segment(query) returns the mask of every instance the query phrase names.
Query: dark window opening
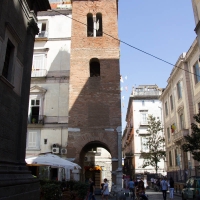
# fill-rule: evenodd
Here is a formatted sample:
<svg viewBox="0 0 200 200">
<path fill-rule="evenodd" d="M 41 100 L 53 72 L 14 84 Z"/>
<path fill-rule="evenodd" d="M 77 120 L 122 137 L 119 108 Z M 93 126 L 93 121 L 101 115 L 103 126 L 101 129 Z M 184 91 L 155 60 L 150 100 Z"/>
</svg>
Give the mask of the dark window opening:
<svg viewBox="0 0 200 200">
<path fill-rule="evenodd" d="M 41 31 L 46 31 L 46 23 L 42 23 Z"/>
<path fill-rule="evenodd" d="M 98 59 L 91 59 L 90 64 L 90 77 L 99 77 L 100 75 L 100 64 Z"/>
<path fill-rule="evenodd" d="M 90 13 L 88 14 L 87 15 L 87 36 L 89 37 L 93 37 L 93 17 L 91 13 Z"/>
<path fill-rule="evenodd" d="M 12 68 L 13 60 L 14 50 L 14 46 L 9 39 L 8 39 L 6 52 L 4 64 L 2 74 L 4 77 L 10 81 L 11 81 Z"/>
<path fill-rule="evenodd" d="M 31 108 L 32 113 L 31 118 L 31 123 L 38 123 L 39 117 L 39 107 L 36 106 Z"/>
<path fill-rule="evenodd" d="M 102 30 L 103 32 L 102 27 L 102 14 L 101 13 L 97 13 L 96 18 L 96 26 L 97 28 L 96 32 L 96 36 L 99 37 L 103 35 L 103 34 Z"/>
<path fill-rule="evenodd" d="M 51 180 L 58 180 L 58 168 L 51 168 L 51 174 L 50 172 Z"/>
</svg>

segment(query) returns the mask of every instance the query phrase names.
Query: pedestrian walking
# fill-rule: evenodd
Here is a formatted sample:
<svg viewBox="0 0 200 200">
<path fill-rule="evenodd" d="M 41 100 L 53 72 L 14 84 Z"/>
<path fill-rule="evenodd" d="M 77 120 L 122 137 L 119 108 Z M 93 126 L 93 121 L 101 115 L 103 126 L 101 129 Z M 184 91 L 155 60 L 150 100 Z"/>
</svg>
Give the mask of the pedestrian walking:
<svg viewBox="0 0 200 200">
<path fill-rule="evenodd" d="M 161 182 L 162 191 L 163 195 L 163 199 L 166 200 L 167 193 L 168 187 L 168 183 L 166 179 L 166 176 Z"/>
<path fill-rule="evenodd" d="M 134 198 L 135 194 L 135 189 L 134 191 L 135 186 L 134 182 L 131 178 L 128 184 L 128 188 L 130 193 L 131 198 Z"/>
<path fill-rule="evenodd" d="M 95 197 L 95 185 L 92 179 L 91 178 L 89 179 L 90 185 L 89 192 L 89 196 L 88 200 L 96 200 Z"/>
<path fill-rule="evenodd" d="M 104 180 L 103 192 L 102 197 L 102 199 L 106 198 L 104 199 L 108 200 L 109 192 L 108 183 L 106 177 Z"/>
<path fill-rule="evenodd" d="M 169 189 L 169 193 L 170 191 L 169 198 L 172 199 L 173 199 L 174 191 L 174 181 L 172 177 L 170 177 L 169 186 L 170 184 Z"/>
</svg>

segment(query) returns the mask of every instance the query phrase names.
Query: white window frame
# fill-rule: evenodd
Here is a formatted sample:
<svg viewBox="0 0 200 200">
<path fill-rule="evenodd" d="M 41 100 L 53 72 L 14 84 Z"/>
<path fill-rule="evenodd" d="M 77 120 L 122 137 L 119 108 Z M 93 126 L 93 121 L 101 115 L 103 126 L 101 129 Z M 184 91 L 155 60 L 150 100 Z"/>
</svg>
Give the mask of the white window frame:
<svg viewBox="0 0 200 200">
<path fill-rule="evenodd" d="M 34 77 L 42 77 L 46 76 L 46 71 L 47 73 L 46 66 L 46 57 L 47 57 L 46 53 L 34 53 L 33 57 L 32 68 L 32 72 L 31 76 Z M 35 64 L 36 60 L 36 58 L 41 58 L 41 62 L 40 60 L 41 64 L 39 65 Z M 38 60 L 39 62 L 39 59 Z"/>
<path fill-rule="evenodd" d="M 149 150 L 149 148 L 143 144 L 148 140 L 148 137 L 146 136 L 142 136 L 141 139 L 141 148 L 143 152 L 148 152 Z"/>
<path fill-rule="evenodd" d="M 26 149 L 29 150 L 40 150 L 41 143 L 40 145 L 41 138 L 41 135 L 40 130 L 28 130 L 27 133 L 27 140 Z M 33 141 L 30 140 L 34 139 L 33 140 Z"/>
<path fill-rule="evenodd" d="M 48 20 L 39 20 L 38 23 L 39 32 L 37 36 L 36 34 L 36 38 L 44 38 L 48 37 Z M 42 24 L 45 24 L 46 26 L 46 30 L 45 31 L 43 30 L 42 32 L 41 28 L 42 30 Z"/>
</svg>

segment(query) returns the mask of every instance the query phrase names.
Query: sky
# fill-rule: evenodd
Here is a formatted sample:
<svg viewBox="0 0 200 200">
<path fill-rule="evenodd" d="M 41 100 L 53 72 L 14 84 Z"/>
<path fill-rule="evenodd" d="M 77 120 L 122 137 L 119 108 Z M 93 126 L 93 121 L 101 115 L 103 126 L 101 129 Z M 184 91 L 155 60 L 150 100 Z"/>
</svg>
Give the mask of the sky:
<svg viewBox="0 0 200 200">
<path fill-rule="evenodd" d="M 135 47 L 151 54 L 173 64 L 175 64 L 179 57 L 183 52 L 187 52 L 196 37 L 196 33 L 194 32 L 195 24 L 191 0 L 169 0 L 165 1 L 161 0 L 119 0 L 119 15 L 118 17 L 119 39 Z M 127 110 L 128 102 L 133 86 L 148 84 L 156 84 L 161 88 L 165 88 L 173 66 L 160 61 L 122 43 L 120 44 L 120 73 L 122 77 L 121 88 L 124 88 L 121 92 L 122 110 L 122 132 L 124 129 L 126 124 L 125 119 Z"/>
</svg>

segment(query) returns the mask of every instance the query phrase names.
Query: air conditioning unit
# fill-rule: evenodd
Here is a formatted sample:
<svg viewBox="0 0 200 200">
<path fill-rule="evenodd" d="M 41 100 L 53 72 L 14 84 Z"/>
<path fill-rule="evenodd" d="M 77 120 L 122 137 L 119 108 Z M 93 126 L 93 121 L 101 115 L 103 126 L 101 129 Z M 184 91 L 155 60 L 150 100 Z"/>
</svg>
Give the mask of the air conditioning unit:
<svg viewBox="0 0 200 200">
<path fill-rule="evenodd" d="M 59 147 L 52 147 L 52 153 L 57 154 L 59 154 Z"/>
<path fill-rule="evenodd" d="M 61 148 L 61 154 L 66 154 L 67 153 L 67 149 L 65 148 Z"/>
</svg>

